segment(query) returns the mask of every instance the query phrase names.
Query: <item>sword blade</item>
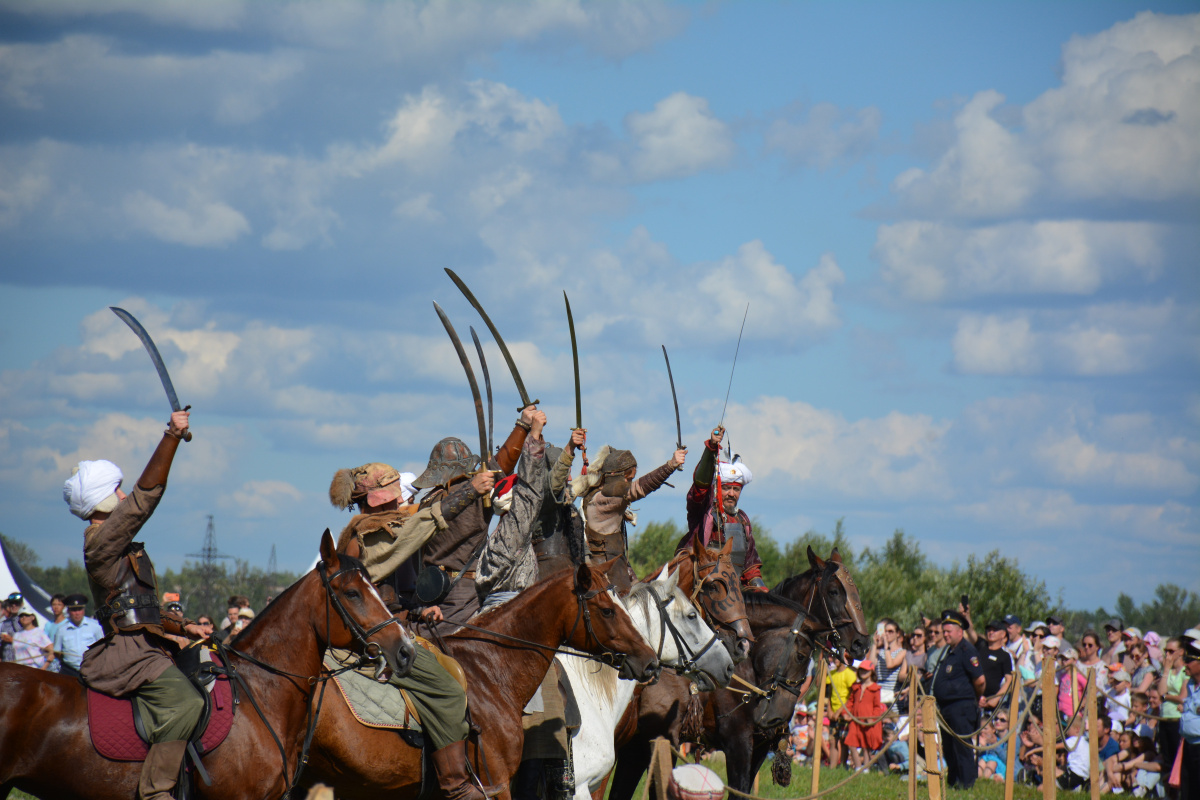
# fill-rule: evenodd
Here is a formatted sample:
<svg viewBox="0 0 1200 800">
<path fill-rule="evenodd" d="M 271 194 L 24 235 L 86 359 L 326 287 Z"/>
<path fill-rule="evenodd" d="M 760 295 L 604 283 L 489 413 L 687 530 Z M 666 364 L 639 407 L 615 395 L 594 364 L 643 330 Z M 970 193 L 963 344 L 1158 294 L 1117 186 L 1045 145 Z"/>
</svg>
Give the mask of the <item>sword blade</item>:
<svg viewBox="0 0 1200 800">
<path fill-rule="evenodd" d="M 481 470 L 488 469 L 488 463 L 491 457 L 487 437 L 482 400 L 474 372 L 461 341 L 454 328 L 442 308 L 434 301 L 433 306 L 451 339 L 467 377 L 475 405 L 480 442 L 481 462 Z"/>
<path fill-rule="evenodd" d="M 156 370 L 173 411 L 180 411 L 181 407 L 171 379 L 158 349 L 146 330 L 135 317 L 123 309 L 116 307 L 109 307 L 138 337 L 147 351 Z"/>
<path fill-rule="evenodd" d="M 574 371 L 575 391 L 576 428 L 582 428 L 581 397 L 581 388 L 577 342 L 575 328 L 569 298 L 564 290 L 564 298 L 569 327 Z"/>
<path fill-rule="evenodd" d="M 723 427 L 723 422 L 731 389 L 738 356 L 746 319 L 748 315 L 749 302 L 748 302 L 741 327 L 739 331 L 739 336 L 732 366 L 730 379 L 719 425 L 719 427 Z"/>
<path fill-rule="evenodd" d="M 479 357 L 484 380 L 487 398 L 487 410 L 488 452 L 492 453 L 494 445 L 494 412 L 492 388 L 489 372 L 481 342 L 473 326 L 469 326 L 470 332 Z"/>
<path fill-rule="evenodd" d="M 665 345 L 662 348 L 671 388 L 677 428 L 677 449 L 683 449 L 680 419 L 676 390 L 674 382 L 671 368 Z"/>
<path fill-rule="evenodd" d="M 499 332 L 482 306 L 468 287 L 456 274 L 453 270 L 444 267 L 445 271 L 471 304 L 478 312 L 492 334 L 510 370 L 523 405 L 519 411 L 531 405 L 537 405 L 541 400 L 530 400 L 523 381 L 507 346 Z"/>
</svg>

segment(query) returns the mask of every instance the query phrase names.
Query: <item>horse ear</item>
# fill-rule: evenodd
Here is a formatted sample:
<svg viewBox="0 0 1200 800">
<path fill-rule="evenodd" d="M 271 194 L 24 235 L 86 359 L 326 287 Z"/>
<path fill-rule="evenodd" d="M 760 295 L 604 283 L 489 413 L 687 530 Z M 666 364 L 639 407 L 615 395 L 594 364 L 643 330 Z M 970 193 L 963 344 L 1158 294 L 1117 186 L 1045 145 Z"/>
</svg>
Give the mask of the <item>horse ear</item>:
<svg viewBox="0 0 1200 800">
<path fill-rule="evenodd" d="M 337 555 L 334 542 L 331 534 L 330 529 L 326 528 L 321 538 L 320 551 L 321 559 L 329 567 L 336 568 L 337 562 Z"/>
<path fill-rule="evenodd" d="M 592 575 L 591 568 L 586 561 L 578 566 L 576 574 L 576 590 L 579 592 L 585 592 L 590 591 L 592 584 Z"/>
<path fill-rule="evenodd" d="M 665 589 L 665 594 L 669 595 L 673 594 L 678 585 L 678 579 L 679 575 L 678 571 L 668 572 Z M 664 566 L 664 572 L 667 572 L 667 568 Z"/>
<path fill-rule="evenodd" d="M 654 580 L 658 582 L 664 581 L 670 573 L 670 563 L 664 565 L 662 569 L 658 575 Z"/>
<path fill-rule="evenodd" d="M 693 537 L 693 545 L 692 549 L 697 561 L 704 563 L 705 548 L 702 540 L 702 531 L 698 529 L 696 533 Z"/>
<path fill-rule="evenodd" d="M 838 550 L 837 547 L 834 547 L 831 556 L 829 560 L 838 564 L 842 564 L 842 559 Z"/>
<path fill-rule="evenodd" d="M 732 552 L 733 538 L 731 537 L 726 540 L 725 544 L 720 551 L 721 555 L 728 555 Z"/>
<path fill-rule="evenodd" d="M 818 556 L 815 553 L 810 545 L 807 549 L 807 554 L 810 565 L 813 569 L 823 569 L 824 565 L 824 561 Z"/>
</svg>

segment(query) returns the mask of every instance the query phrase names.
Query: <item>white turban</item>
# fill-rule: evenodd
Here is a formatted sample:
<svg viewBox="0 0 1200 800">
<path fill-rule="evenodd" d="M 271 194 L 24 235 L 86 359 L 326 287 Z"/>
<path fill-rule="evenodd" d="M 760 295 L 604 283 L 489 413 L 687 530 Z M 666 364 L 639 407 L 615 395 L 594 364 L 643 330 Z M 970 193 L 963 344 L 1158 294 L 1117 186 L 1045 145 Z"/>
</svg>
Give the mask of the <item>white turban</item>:
<svg viewBox="0 0 1200 800">
<path fill-rule="evenodd" d="M 732 463 L 719 463 L 719 469 L 720 479 L 722 483 L 735 483 L 744 486 L 748 485 L 753 479 L 753 475 L 744 462 L 739 460 Z"/>
<path fill-rule="evenodd" d="M 82 461 L 64 485 L 63 496 L 73 514 L 84 519 L 89 519 L 96 510 L 111 511 L 116 506 L 114 501 L 108 509 L 100 508 L 111 496 L 115 501 L 115 491 L 123 482 L 123 474 L 119 467 L 106 459 L 96 461 Z"/>
<path fill-rule="evenodd" d="M 417 479 L 417 474 L 409 472 L 402 472 L 399 477 L 399 481 L 401 485 L 401 500 L 405 503 L 411 502 L 418 490 L 413 486 L 413 482 Z"/>
</svg>

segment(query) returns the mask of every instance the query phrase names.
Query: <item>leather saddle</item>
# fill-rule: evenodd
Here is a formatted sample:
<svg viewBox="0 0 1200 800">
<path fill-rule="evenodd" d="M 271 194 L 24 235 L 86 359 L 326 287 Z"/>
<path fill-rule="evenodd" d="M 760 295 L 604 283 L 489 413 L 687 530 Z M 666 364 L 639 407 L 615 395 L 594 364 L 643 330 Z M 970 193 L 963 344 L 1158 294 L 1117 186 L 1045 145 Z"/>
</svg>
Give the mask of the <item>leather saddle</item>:
<svg viewBox="0 0 1200 800">
<path fill-rule="evenodd" d="M 205 702 L 203 713 L 190 738 L 190 748 L 197 758 L 212 751 L 225 740 L 232 726 L 235 707 L 231 685 L 218 671 L 222 665 L 218 656 L 206 647 L 198 644 L 186 648 L 176 655 L 176 663 L 197 689 Z M 150 750 L 145 726 L 131 697 L 115 697 L 98 692 L 88 687 L 87 691 L 88 723 L 93 746 L 102 757 L 118 761 L 143 761 Z"/>
</svg>

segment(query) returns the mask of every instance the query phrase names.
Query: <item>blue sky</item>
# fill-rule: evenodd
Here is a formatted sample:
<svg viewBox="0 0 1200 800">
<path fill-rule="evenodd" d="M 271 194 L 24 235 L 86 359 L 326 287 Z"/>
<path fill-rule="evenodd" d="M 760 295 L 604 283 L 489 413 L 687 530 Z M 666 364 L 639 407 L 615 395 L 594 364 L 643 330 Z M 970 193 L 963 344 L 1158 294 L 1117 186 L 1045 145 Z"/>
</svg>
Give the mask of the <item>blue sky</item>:
<svg viewBox="0 0 1200 800">
<path fill-rule="evenodd" d="M 326 499 L 333 471 L 379 459 L 417 472 L 441 435 L 477 441 L 466 382 L 430 305 L 440 301 L 464 334 L 478 320 L 441 271 L 451 266 L 485 299 L 560 442 L 574 417 L 570 354 L 560 292 L 571 294 L 582 349 L 585 421 L 593 443 L 632 447 L 646 469 L 667 459 L 675 434 L 660 344 L 671 350 L 686 438 L 694 447 L 719 418 L 742 311 L 751 306 L 727 417 L 733 443 L 757 474 L 742 503 L 785 542 L 809 528 L 827 532 L 841 516 L 856 546 L 875 546 L 903 527 L 941 564 L 1000 547 L 1076 608 L 1111 603 L 1120 590 L 1144 601 L 1161 580 L 1199 589 L 1200 325 L 1196 261 L 1200 229 L 1200 15 L 1187 3 L 212 3 L 103 1 L 0 4 L 0 531 L 35 545 L 49 564 L 79 556 L 81 527 L 61 502 L 61 483 L 79 458 L 111 457 L 136 477 L 166 418 L 165 401 L 144 352 L 106 306 L 122 305 L 140 317 L 158 341 L 196 428 L 146 540 L 160 563 L 175 565 L 199 547 L 210 512 L 223 550 L 262 564 L 275 544 L 282 568 L 306 567 L 321 529 L 346 522 Z M 640 503 L 641 520 L 682 519 L 683 486 Z M 517 396 L 491 347 L 499 429 L 506 431 Z"/>
</svg>

